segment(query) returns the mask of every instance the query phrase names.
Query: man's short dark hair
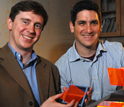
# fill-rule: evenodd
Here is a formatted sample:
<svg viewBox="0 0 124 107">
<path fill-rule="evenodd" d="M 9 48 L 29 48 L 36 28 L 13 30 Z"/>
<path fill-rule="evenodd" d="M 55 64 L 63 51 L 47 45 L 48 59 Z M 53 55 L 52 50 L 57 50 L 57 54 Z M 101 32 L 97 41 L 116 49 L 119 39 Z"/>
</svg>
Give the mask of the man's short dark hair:
<svg viewBox="0 0 124 107">
<path fill-rule="evenodd" d="M 35 14 L 40 15 L 44 18 L 44 22 L 43 27 L 43 29 L 46 24 L 48 20 L 48 16 L 47 13 L 44 8 L 41 4 L 35 1 L 27 0 L 24 1 L 21 1 L 14 5 L 11 9 L 9 17 L 10 17 L 13 22 L 14 22 L 16 15 L 20 14 L 18 13 L 22 11 L 22 12 L 27 11 L 33 11 Z"/>
<path fill-rule="evenodd" d="M 71 16 L 71 20 L 73 24 L 74 25 L 75 25 L 75 21 L 78 13 L 83 10 L 91 10 L 95 11 L 98 15 L 99 19 L 100 22 L 101 18 L 101 13 L 99 9 L 99 6 L 97 5 L 98 4 L 90 0 L 83 0 L 78 2 L 73 6 L 73 7 L 70 12 Z"/>
</svg>

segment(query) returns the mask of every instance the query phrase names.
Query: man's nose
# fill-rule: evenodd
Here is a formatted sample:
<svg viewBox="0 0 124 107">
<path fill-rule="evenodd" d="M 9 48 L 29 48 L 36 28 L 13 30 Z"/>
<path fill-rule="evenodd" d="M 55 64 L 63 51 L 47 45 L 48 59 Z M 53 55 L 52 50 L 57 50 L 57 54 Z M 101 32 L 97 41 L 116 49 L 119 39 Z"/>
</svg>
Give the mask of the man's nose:
<svg viewBox="0 0 124 107">
<path fill-rule="evenodd" d="M 30 25 L 28 26 L 28 30 L 30 33 L 34 33 L 35 32 L 35 28 L 34 25 Z"/>
<path fill-rule="evenodd" d="M 92 28 L 91 24 L 87 24 L 86 31 L 87 29 L 87 33 L 91 33 L 93 31 Z"/>
</svg>

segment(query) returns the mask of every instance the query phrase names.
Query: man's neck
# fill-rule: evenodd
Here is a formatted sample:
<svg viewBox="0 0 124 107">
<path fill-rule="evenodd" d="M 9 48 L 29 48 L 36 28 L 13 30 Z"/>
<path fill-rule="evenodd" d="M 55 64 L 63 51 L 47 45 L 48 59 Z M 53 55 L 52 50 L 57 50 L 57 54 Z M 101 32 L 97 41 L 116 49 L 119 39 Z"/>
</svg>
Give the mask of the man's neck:
<svg viewBox="0 0 124 107">
<path fill-rule="evenodd" d="M 22 62 L 25 66 L 31 59 L 31 55 L 32 57 L 31 53 L 20 53 L 22 56 Z"/>
<path fill-rule="evenodd" d="M 89 48 L 82 46 L 76 46 L 76 49 L 80 56 L 83 57 L 89 57 L 93 56 L 96 52 L 97 48 L 97 46 L 96 46 Z"/>
<path fill-rule="evenodd" d="M 78 51 L 79 55 L 82 57 L 90 57 L 96 53 L 96 49 L 86 49 L 84 50 L 85 49 Z"/>
<path fill-rule="evenodd" d="M 25 65 L 31 60 L 32 54 L 32 49 L 22 49 L 15 46 L 17 45 L 14 45 L 9 42 L 9 45 L 17 52 L 21 55 L 21 62 Z"/>
</svg>

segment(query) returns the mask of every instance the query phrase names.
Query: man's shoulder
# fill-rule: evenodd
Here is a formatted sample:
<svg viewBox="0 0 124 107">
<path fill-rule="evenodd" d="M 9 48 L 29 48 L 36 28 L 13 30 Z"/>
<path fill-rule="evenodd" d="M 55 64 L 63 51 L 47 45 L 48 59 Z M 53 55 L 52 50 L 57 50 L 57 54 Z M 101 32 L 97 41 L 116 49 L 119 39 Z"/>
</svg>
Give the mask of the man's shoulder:
<svg viewBox="0 0 124 107">
<path fill-rule="evenodd" d="M 121 59 L 122 54 L 123 56 L 124 50 L 122 43 L 118 42 L 113 42 L 105 41 L 103 44 L 104 49 L 108 52 L 106 53 L 108 53 L 114 58 L 115 58 L 119 59 L 120 56 L 120 59 Z M 118 55 L 118 58 L 117 57 Z"/>
<path fill-rule="evenodd" d="M 42 63 L 50 65 L 54 65 L 52 62 L 47 59 L 42 57 L 38 55 L 37 54 L 38 60 L 41 64 Z"/>
<path fill-rule="evenodd" d="M 109 45 L 113 47 L 116 46 L 124 47 L 123 46 L 121 42 L 112 41 L 109 41 L 105 40 L 105 45 Z"/>
<path fill-rule="evenodd" d="M 9 44 L 5 44 L 4 46 L 0 48 L 0 57 L 2 57 L 6 58 L 7 56 L 10 57 L 10 54 L 13 55 L 8 45 Z"/>
<path fill-rule="evenodd" d="M 42 67 L 43 68 L 49 71 L 55 72 L 58 73 L 58 69 L 55 64 L 54 64 L 50 61 L 38 55 L 37 54 L 38 58 L 37 64 L 36 68 L 39 68 L 40 71 Z"/>
<path fill-rule="evenodd" d="M 112 49 L 117 50 L 122 50 L 123 48 L 123 46 L 121 42 L 109 41 L 105 40 L 102 44 L 103 45 L 105 49 L 110 50 Z"/>
</svg>

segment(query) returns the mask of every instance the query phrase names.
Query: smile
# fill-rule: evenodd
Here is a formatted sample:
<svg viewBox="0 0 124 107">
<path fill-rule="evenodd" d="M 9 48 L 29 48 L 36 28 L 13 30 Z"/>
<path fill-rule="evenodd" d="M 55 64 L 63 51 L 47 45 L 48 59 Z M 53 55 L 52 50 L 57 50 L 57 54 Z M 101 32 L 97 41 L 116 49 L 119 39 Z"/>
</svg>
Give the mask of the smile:
<svg viewBox="0 0 124 107">
<path fill-rule="evenodd" d="M 89 38 L 93 36 L 89 36 L 83 35 L 83 36 Z"/>
<path fill-rule="evenodd" d="M 33 39 L 30 37 L 28 37 L 24 35 L 22 35 L 24 38 L 29 39 Z"/>
</svg>

